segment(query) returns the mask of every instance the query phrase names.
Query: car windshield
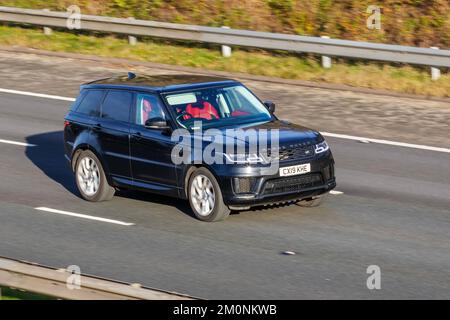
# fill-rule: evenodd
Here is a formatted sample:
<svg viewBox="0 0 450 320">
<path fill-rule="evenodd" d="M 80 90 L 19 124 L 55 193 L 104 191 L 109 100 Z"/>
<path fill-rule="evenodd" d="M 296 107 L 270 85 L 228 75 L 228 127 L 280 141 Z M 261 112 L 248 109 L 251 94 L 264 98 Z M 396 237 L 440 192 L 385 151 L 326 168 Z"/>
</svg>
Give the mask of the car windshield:
<svg viewBox="0 0 450 320">
<path fill-rule="evenodd" d="M 266 107 L 247 89 L 241 85 L 219 87 L 200 89 L 190 92 L 176 93 L 172 93 L 165 96 L 166 101 L 173 109 L 176 115 L 177 122 L 184 128 L 191 129 L 200 121 L 203 128 L 211 128 L 270 121 L 272 117 Z"/>
</svg>

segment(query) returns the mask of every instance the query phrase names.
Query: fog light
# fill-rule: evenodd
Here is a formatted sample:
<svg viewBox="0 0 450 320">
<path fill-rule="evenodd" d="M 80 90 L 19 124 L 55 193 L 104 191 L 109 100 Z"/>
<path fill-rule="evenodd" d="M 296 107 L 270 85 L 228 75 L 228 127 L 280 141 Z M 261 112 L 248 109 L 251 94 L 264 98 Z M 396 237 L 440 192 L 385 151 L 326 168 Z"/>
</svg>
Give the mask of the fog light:
<svg viewBox="0 0 450 320">
<path fill-rule="evenodd" d="M 253 187 L 255 183 L 256 179 L 254 178 L 234 178 L 234 189 L 235 193 L 249 193 L 253 191 Z"/>
</svg>

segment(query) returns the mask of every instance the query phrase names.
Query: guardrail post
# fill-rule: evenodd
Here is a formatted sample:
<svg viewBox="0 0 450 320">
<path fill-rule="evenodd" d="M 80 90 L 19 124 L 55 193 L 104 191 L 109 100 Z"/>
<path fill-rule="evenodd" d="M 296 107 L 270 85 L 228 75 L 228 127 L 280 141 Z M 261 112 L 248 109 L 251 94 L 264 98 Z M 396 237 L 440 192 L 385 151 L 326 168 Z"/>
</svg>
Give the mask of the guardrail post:
<svg viewBox="0 0 450 320">
<path fill-rule="evenodd" d="M 52 34 L 52 29 L 48 27 L 43 27 L 43 29 L 44 35 L 48 36 Z M 49 9 L 43 9 L 43 11 L 47 12 L 51 12 L 50 11 Z"/>
<path fill-rule="evenodd" d="M 322 62 L 322 67 L 327 69 L 330 68 L 331 68 L 332 62 L 330 57 L 326 56 L 322 56 L 321 58 Z M 321 36 L 321 38 L 327 39 L 331 39 L 330 38 L 329 36 Z"/>
<path fill-rule="evenodd" d="M 441 74 L 440 69 L 439 69 L 435 67 L 431 67 L 431 79 L 434 81 L 438 80 L 440 78 Z M 439 50 L 439 47 L 429 47 L 432 49 Z"/>
<path fill-rule="evenodd" d="M 134 36 L 129 35 L 128 38 L 129 45 L 134 46 L 137 44 L 137 38 Z M 130 17 L 127 19 L 134 20 L 136 19 L 134 17 Z"/>
<path fill-rule="evenodd" d="M 232 50 L 230 46 L 222 45 L 221 49 L 222 53 L 222 56 L 225 57 L 231 57 L 232 53 Z M 221 27 L 225 29 L 230 29 L 230 27 L 224 26 Z"/>
</svg>

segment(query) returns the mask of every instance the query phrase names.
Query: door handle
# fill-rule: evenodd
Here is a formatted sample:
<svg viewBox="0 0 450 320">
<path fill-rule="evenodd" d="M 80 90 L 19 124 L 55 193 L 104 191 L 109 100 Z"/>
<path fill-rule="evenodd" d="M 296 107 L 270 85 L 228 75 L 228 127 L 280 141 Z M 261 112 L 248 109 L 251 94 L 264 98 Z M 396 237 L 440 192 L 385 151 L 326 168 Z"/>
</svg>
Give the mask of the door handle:
<svg viewBox="0 0 450 320">
<path fill-rule="evenodd" d="M 140 140 L 142 137 L 142 133 L 140 132 L 136 132 L 132 134 L 132 137 L 136 140 Z"/>
<path fill-rule="evenodd" d="M 98 124 L 93 125 L 93 129 L 94 131 L 98 131 L 101 130 L 102 127 L 101 124 L 98 123 Z"/>
</svg>

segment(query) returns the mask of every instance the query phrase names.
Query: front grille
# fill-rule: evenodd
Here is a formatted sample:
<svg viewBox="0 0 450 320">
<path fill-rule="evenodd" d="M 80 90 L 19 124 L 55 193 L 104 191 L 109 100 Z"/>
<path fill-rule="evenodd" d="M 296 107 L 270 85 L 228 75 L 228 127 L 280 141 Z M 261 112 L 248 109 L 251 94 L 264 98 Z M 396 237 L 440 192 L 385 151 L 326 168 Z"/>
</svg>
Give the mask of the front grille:
<svg viewBox="0 0 450 320">
<path fill-rule="evenodd" d="M 274 161 L 299 160 L 308 158 L 314 155 L 314 146 L 310 145 L 311 146 L 291 147 L 284 147 L 279 150 L 278 155 L 277 157 L 274 152 L 271 152 L 271 150 L 268 150 L 267 154 L 273 162 Z"/>
<path fill-rule="evenodd" d="M 298 176 L 285 178 L 279 178 L 267 181 L 264 188 L 264 194 L 272 194 L 285 193 L 298 192 L 305 188 L 309 188 L 319 186 L 323 184 L 322 175 L 318 173 L 312 174 L 306 174 Z"/>
</svg>

